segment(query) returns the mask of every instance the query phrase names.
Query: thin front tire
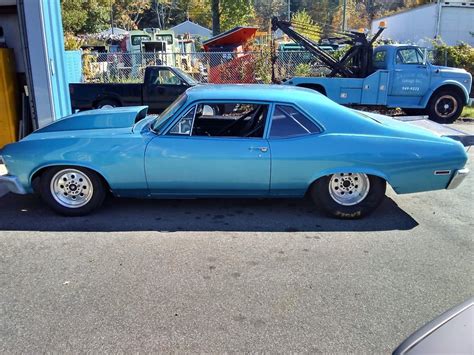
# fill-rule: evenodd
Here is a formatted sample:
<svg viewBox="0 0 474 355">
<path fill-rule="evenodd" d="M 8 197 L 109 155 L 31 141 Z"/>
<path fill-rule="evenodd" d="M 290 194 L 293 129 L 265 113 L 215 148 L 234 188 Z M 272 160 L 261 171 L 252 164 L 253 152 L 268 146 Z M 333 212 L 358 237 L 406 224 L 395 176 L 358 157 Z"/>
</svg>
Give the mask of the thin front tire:
<svg viewBox="0 0 474 355">
<path fill-rule="evenodd" d="M 105 190 L 103 182 L 99 175 L 90 169 L 79 167 L 55 167 L 49 169 L 41 176 L 39 186 L 41 197 L 53 210 L 60 214 L 68 216 L 79 216 L 88 214 L 98 207 L 103 203 L 105 196 Z"/>
</svg>

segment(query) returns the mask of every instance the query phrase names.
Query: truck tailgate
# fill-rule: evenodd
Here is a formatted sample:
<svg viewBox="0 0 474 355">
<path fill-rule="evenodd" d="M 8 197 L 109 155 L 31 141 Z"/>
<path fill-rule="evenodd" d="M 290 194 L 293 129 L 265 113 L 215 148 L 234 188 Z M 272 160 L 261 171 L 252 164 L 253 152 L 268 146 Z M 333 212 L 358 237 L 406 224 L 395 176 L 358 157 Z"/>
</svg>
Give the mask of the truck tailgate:
<svg viewBox="0 0 474 355">
<path fill-rule="evenodd" d="M 462 143 L 466 147 L 474 145 L 474 135 L 461 131 L 446 125 L 439 124 L 428 119 L 427 116 L 395 116 L 391 118 L 428 130 L 439 136 L 449 137 Z"/>
</svg>

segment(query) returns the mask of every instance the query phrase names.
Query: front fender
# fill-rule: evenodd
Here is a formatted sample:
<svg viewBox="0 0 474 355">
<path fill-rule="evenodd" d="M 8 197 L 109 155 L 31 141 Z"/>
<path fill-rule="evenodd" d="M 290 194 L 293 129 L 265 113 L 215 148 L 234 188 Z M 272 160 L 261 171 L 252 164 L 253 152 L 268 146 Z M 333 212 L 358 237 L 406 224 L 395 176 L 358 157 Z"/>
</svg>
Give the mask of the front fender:
<svg viewBox="0 0 474 355">
<path fill-rule="evenodd" d="M 453 85 L 461 89 L 464 95 L 464 104 L 468 105 L 469 97 L 469 93 L 467 89 L 462 85 L 458 82 L 454 80 L 444 80 L 437 85 L 430 89 L 424 96 L 420 104 L 422 107 L 426 107 L 431 97 L 435 91 L 443 87 L 444 86 Z"/>
</svg>

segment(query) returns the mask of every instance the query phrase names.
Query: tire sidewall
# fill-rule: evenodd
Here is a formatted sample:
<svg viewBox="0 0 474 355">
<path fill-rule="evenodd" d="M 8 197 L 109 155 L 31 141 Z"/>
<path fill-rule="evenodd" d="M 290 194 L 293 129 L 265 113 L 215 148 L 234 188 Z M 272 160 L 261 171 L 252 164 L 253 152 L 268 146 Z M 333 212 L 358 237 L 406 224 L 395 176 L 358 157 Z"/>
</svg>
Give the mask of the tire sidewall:
<svg viewBox="0 0 474 355">
<path fill-rule="evenodd" d="M 313 200 L 319 208 L 329 216 L 344 219 L 356 219 L 361 218 L 370 214 L 378 207 L 385 197 L 386 185 L 384 180 L 375 176 L 367 175 L 370 183 L 369 191 L 366 197 L 360 202 L 354 205 L 350 206 L 341 205 L 332 198 L 329 192 L 329 185 L 332 175 L 328 175 L 317 180 L 313 185 L 310 191 L 310 194 Z"/>
<path fill-rule="evenodd" d="M 106 191 L 102 179 L 98 174 L 91 170 L 86 168 L 73 166 L 59 166 L 50 168 L 43 173 L 40 178 L 39 187 L 40 196 L 47 205 L 56 212 L 65 216 L 80 216 L 88 214 L 100 206 L 104 202 Z M 54 197 L 51 191 L 51 181 L 56 174 L 65 169 L 72 169 L 79 170 L 89 178 L 93 187 L 93 194 L 88 203 L 83 206 L 76 208 L 69 208 L 60 204 Z"/>
<path fill-rule="evenodd" d="M 108 106 L 112 106 L 113 108 L 118 107 L 120 106 L 118 102 L 114 100 L 110 99 L 105 99 L 100 101 L 99 101 L 96 106 L 97 109 L 102 109 L 102 107 L 108 105 Z"/>
<path fill-rule="evenodd" d="M 429 118 L 434 121 L 438 123 L 452 123 L 456 121 L 459 116 L 460 116 L 464 106 L 463 101 L 459 94 L 454 92 L 446 91 L 448 90 L 444 90 L 436 93 L 432 96 L 429 102 L 428 109 Z M 436 110 L 435 108 L 436 102 L 440 97 L 445 95 L 449 95 L 455 98 L 457 102 L 458 106 L 456 110 L 453 115 L 447 118 L 441 117 L 436 114 Z"/>
</svg>

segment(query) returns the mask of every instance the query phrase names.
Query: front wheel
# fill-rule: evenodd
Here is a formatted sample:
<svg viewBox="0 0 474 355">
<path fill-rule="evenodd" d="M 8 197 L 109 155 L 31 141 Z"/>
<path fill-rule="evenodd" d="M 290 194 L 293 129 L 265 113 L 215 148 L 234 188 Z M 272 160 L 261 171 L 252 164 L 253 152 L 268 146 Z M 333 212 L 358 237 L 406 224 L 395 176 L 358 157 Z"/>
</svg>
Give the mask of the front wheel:
<svg viewBox="0 0 474 355">
<path fill-rule="evenodd" d="M 461 97 L 455 92 L 448 90 L 443 90 L 434 94 L 431 98 L 428 104 L 428 111 L 430 119 L 436 122 L 441 123 L 453 123 L 460 115 L 463 109 L 463 102 Z"/>
<path fill-rule="evenodd" d="M 364 217 L 374 211 L 383 200 L 385 196 L 386 183 L 383 179 L 373 176 L 360 173 L 338 173 L 320 178 L 313 184 L 310 190 L 310 194 L 313 200 L 324 212 L 330 216 L 343 219 L 355 219 Z"/>
<path fill-rule="evenodd" d="M 68 216 L 80 216 L 85 215 L 91 212 L 102 204 L 105 198 L 106 192 L 102 180 L 97 173 L 89 169 L 80 167 L 55 167 L 47 170 L 40 178 L 39 187 L 40 194 L 45 203 L 57 213 Z"/>
</svg>

